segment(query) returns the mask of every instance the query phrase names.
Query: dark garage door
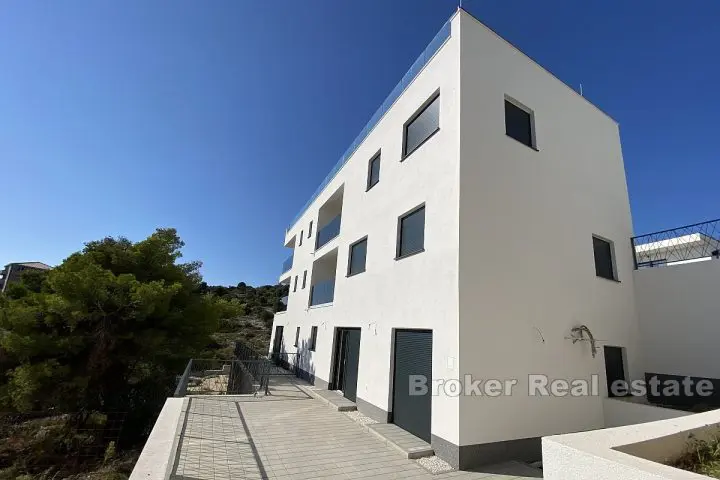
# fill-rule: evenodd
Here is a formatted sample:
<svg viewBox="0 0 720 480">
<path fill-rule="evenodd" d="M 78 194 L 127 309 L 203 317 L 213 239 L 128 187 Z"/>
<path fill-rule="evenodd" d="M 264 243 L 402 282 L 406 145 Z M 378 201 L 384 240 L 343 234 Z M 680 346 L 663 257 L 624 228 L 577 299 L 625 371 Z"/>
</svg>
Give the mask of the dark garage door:
<svg viewBox="0 0 720 480">
<path fill-rule="evenodd" d="M 395 353 L 393 385 L 393 422 L 402 428 L 430 443 L 431 411 L 432 351 L 432 331 L 404 330 L 397 330 L 395 336 Z M 410 395 L 410 375 L 424 375 L 427 380 L 427 393 L 423 395 Z"/>
</svg>

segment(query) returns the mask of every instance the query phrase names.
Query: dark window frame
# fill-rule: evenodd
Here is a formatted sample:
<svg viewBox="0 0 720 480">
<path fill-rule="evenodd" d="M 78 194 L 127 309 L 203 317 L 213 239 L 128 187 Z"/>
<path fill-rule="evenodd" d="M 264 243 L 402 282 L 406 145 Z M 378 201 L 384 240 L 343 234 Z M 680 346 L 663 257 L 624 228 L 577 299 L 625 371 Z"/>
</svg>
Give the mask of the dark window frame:
<svg viewBox="0 0 720 480">
<path fill-rule="evenodd" d="M 399 216 L 397 222 L 396 245 L 396 253 L 395 260 L 399 260 L 421 253 L 425 251 L 425 240 L 426 222 L 426 218 L 424 218 L 423 227 L 423 245 L 421 249 L 406 253 L 401 253 L 402 239 L 402 221 L 421 210 L 425 210 L 426 205 L 424 201 L 423 203 L 415 207 Z"/>
<path fill-rule="evenodd" d="M 349 247 L 348 252 L 348 260 L 347 264 L 346 277 L 350 277 L 353 276 L 358 275 L 366 271 L 367 254 L 367 243 L 368 237 L 367 235 L 352 243 Z M 358 272 L 351 272 L 352 258 L 353 248 L 362 242 L 366 242 L 365 251 L 365 261 L 363 266 L 363 270 Z"/>
<path fill-rule="evenodd" d="M 318 327 L 316 326 L 312 326 L 311 328 L 311 332 L 309 344 L 309 350 L 312 351 L 316 351 L 317 337 Z"/>
<path fill-rule="evenodd" d="M 379 151 L 374 155 L 372 156 L 368 163 L 368 167 L 366 187 L 366 191 L 368 191 L 372 188 L 379 183 L 380 179 L 381 157 L 381 151 Z M 379 162 L 378 163 L 378 171 L 377 180 L 373 183 L 371 183 L 372 179 L 372 166 L 375 161 Z"/>
<path fill-rule="evenodd" d="M 313 221 L 312 219 L 309 223 L 308 235 L 307 236 L 308 239 L 311 238 L 312 234 L 313 225 Z"/>
<path fill-rule="evenodd" d="M 505 125 L 505 130 L 506 136 L 536 151 L 539 151 L 537 147 L 536 128 L 535 115 L 534 110 L 528 107 L 521 102 L 518 101 L 512 97 L 504 95 L 503 109 Z M 525 143 L 524 141 L 513 136 L 508 132 L 508 128 L 507 104 L 523 112 L 528 115 L 529 138 L 530 144 Z"/>
<path fill-rule="evenodd" d="M 297 328 L 296 326 L 296 333 L 294 347 L 298 347 L 299 343 L 300 329 L 299 325 Z"/>
<path fill-rule="evenodd" d="M 609 239 L 596 234 L 592 234 L 593 244 L 593 256 L 596 274 L 596 277 L 616 282 L 620 282 L 618 277 L 616 257 L 614 243 L 613 241 Z M 610 272 L 611 276 L 610 277 L 600 274 L 602 273 L 598 268 L 598 264 L 595 241 L 606 243 L 609 249 Z"/>
<path fill-rule="evenodd" d="M 294 279 L 293 293 L 295 293 L 297 290 L 298 276 L 296 275 Z"/>
<path fill-rule="evenodd" d="M 302 229 L 299 238 L 299 246 L 302 246 L 303 242 L 304 232 Z"/>
<path fill-rule="evenodd" d="M 440 123 L 440 108 L 438 105 L 438 125 L 428 136 L 410 151 L 407 150 L 407 135 L 408 127 L 416 120 L 437 100 L 439 101 L 440 95 L 440 90 L 438 89 L 419 107 L 403 125 L 402 150 L 401 162 L 403 161 L 413 153 L 418 150 L 437 133 L 441 128 Z"/>
<path fill-rule="evenodd" d="M 304 270 L 303 276 L 302 285 L 301 289 L 305 289 L 306 285 L 307 275 L 307 270 Z"/>
</svg>

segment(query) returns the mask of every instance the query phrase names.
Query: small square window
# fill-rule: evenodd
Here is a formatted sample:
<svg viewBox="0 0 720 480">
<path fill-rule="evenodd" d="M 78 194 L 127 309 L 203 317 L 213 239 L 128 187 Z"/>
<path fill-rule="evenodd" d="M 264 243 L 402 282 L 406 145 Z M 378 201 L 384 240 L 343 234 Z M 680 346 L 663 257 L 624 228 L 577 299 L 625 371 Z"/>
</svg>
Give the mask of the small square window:
<svg viewBox="0 0 720 480">
<path fill-rule="evenodd" d="M 505 118 L 506 134 L 512 138 L 532 148 L 535 148 L 533 137 L 533 124 L 532 113 L 510 101 L 505 98 Z"/>
<path fill-rule="evenodd" d="M 296 292 L 298 280 L 298 276 L 296 275 L 294 279 L 293 293 L 294 292 Z"/>
<path fill-rule="evenodd" d="M 348 271 L 347 275 L 349 276 L 361 273 L 365 271 L 366 267 L 367 243 L 367 236 L 351 245 L 349 252 Z"/>
<path fill-rule="evenodd" d="M 380 168 L 380 163 L 381 157 L 379 153 L 370 160 L 368 170 L 367 187 L 367 191 L 379 182 Z"/>
<path fill-rule="evenodd" d="M 309 350 L 311 351 L 315 351 L 316 349 L 317 334 L 318 328 L 317 326 L 313 326 L 311 329 L 311 333 L 309 345 Z"/>
<path fill-rule="evenodd" d="M 309 224 L 308 237 L 309 238 L 311 238 L 312 234 L 313 225 L 313 221 L 311 220 Z"/>
<path fill-rule="evenodd" d="M 302 287 L 303 290 L 306 287 L 307 271 L 306 269 L 303 274 Z"/>
<path fill-rule="evenodd" d="M 299 237 L 299 246 L 302 246 L 303 242 L 304 231 L 301 230 L 301 233 Z"/>
<path fill-rule="evenodd" d="M 400 258 L 424 251 L 425 206 L 423 205 L 399 218 L 398 225 L 398 234 L 396 258 Z"/>
<path fill-rule="evenodd" d="M 294 345 L 296 347 L 298 347 L 299 343 L 300 329 L 300 327 L 297 327 L 296 329 L 296 333 Z"/>
<path fill-rule="evenodd" d="M 403 153 L 403 159 L 409 155 L 418 148 L 440 129 L 439 120 L 440 107 L 439 100 L 439 94 L 436 94 L 412 116 L 404 126 Z"/>
<path fill-rule="evenodd" d="M 614 263 L 613 247 L 612 242 L 593 236 L 593 245 L 596 276 L 612 280 L 617 280 Z"/>
</svg>

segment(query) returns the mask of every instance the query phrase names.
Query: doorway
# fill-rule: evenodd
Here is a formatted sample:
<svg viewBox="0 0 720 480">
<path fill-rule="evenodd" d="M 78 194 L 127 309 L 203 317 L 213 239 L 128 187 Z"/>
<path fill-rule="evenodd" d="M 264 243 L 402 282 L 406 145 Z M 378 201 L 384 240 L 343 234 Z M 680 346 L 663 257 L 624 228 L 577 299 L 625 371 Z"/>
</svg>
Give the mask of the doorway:
<svg viewBox="0 0 720 480">
<path fill-rule="evenodd" d="M 335 342 L 335 359 L 333 367 L 333 380 L 331 388 L 342 391 L 344 396 L 351 401 L 355 402 L 357 397 L 357 388 L 361 331 L 359 328 L 337 328 Z"/>
<path fill-rule="evenodd" d="M 626 384 L 618 389 L 613 389 L 613 383 L 617 381 L 620 385 L 619 381 L 626 382 L 626 377 L 623 358 L 623 348 L 614 346 L 604 346 L 604 352 L 606 376 L 608 392 L 608 397 L 615 397 L 626 396 L 628 393 Z"/>
</svg>

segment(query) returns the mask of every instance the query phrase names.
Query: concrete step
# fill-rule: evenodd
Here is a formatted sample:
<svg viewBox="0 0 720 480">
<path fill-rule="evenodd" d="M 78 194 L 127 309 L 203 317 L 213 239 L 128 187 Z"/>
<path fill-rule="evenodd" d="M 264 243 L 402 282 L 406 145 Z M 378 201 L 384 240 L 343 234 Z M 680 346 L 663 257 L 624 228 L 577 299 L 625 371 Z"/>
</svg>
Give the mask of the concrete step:
<svg viewBox="0 0 720 480">
<path fill-rule="evenodd" d="M 350 411 L 357 411 L 357 404 L 346 398 L 336 391 L 321 389 L 307 389 L 308 392 L 334 409 L 341 412 Z"/>
<path fill-rule="evenodd" d="M 415 459 L 432 456 L 434 455 L 434 451 L 430 444 L 406 431 L 394 424 L 388 423 L 372 424 L 367 426 L 368 430 L 383 440 L 389 445 L 397 449 L 404 454 L 407 459 Z"/>
</svg>

